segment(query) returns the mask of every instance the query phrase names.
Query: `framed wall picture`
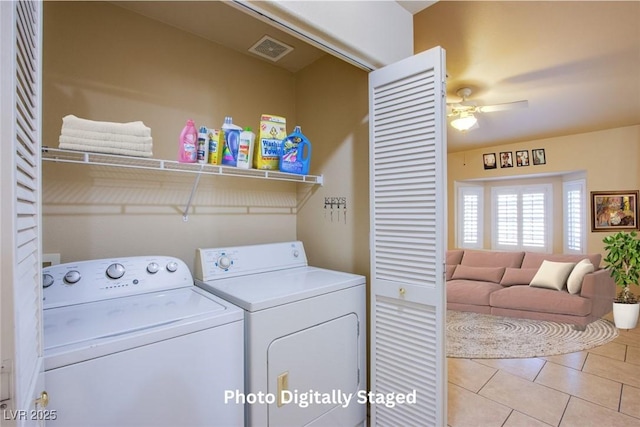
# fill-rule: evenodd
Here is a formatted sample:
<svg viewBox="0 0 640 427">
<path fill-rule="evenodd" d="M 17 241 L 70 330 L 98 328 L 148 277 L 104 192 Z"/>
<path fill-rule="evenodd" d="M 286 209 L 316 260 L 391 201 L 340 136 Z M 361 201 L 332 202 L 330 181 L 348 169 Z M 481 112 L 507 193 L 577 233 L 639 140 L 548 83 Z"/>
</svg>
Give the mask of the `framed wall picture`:
<svg viewBox="0 0 640 427">
<path fill-rule="evenodd" d="M 591 192 L 591 199 L 592 231 L 605 231 L 628 230 L 633 230 L 638 228 L 638 190 L 633 190 L 629 191 L 607 191 Z"/>
<path fill-rule="evenodd" d="M 500 152 L 500 167 L 503 168 L 508 168 L 513 167 L 513 161 L 512 152 Z"/>
<path fill-rule="evenodd" d="M 546 164 L 545 150 L 543 149 L 534 149 L 533 151 L 532 149 L 533 164 L 535 165 L 539 165 Z"/>
<path fill-rule="evenodd" d="M 483 154 L 484 169 L 496 169 L 497 167 L 496 157 L 495 153 L 489 153 L 487 154 Z"/>
<path fill-rule="evenodd" d="M 528 150 L 525 150 L 521 151 L 516 151 L 516 165 L 519 167 L 525 166 L 529 166 L 529 154 Z"/>
</svg>

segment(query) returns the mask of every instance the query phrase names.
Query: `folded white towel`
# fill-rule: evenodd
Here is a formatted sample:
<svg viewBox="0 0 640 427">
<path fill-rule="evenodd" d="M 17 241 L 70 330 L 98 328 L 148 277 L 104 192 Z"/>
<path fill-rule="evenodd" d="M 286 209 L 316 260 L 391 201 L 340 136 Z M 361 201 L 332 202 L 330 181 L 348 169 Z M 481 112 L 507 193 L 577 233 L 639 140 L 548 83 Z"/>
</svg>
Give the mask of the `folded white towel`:
<svg viewBox="0 0 640 427">
<path fill-rule="evenodd" d="M 132 143 L 147 143 L 152 142 L 152 136 L 139 136 L 101 132 L 97 132 L 79 129 L 76 129 L 63 126 L 61 132 L 62 135 L 81 139 L 90 140 L 108 141 Z"/>
<path fill-rule="evenodd" d="M 87 152 L 101 153 L 108 154 L 113 154 L 137 157 L 152 157 L 152 152 L 148 151 L 129 150 L 125 149 L 108 147 L 103 147 L 90 145 L 67 143 L 61 143 L 59 144 L 59 148 L 63 149 Z"/>
<path fill-rule="evenodd" d="M 122 149 L 131 151 L 150 152 L 152 151 L 152 141 L 141 143 L 137 143 L 113 141 L 78 138 L 70 136 L 62 135 L 59 138 L 60 144 L 73 144 L 81 146 L 107 148 Z"/>
<path fill-rule="evenodd" d="M 63 118 L 63 127 L 67 127 L 82 130 L 86 130 L 94 132 L 100 132 L 121 134 L 146 137 L 151 136 L 151 130 L 140 121 L 125 123 L 121 123 L 97 121 L 79 118 L 73 115 L 68 115 Z"/>
</svg>

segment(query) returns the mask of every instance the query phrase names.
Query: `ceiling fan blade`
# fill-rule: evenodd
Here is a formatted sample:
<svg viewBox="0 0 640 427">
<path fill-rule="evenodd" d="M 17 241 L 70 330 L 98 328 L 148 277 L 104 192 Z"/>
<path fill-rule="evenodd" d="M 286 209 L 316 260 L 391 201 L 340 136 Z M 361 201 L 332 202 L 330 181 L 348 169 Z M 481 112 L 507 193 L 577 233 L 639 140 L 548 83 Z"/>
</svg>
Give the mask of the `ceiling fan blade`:
<svg viewBox="0 0 640 427">
<path fill-rule="evenodd" d="M 448 104 L 447 107 L 447 112 L 451 114 L 452 115 L 458 115 L 462 113 L 467 112 L 471 113 L 476 111 L 478 107 L 474 105 L 467 105 L 459 103 L 457 104 Z"/>
<path fill-rule="evenodd" d="M 477 107 L 477 111 L 484 113 L 502 111 L 514 109 L 524 108 L 528 108 L 528 100 L 521 100 L 523 101 L 518 101 L 507 103 L 491 105 Z"/>
</svg>

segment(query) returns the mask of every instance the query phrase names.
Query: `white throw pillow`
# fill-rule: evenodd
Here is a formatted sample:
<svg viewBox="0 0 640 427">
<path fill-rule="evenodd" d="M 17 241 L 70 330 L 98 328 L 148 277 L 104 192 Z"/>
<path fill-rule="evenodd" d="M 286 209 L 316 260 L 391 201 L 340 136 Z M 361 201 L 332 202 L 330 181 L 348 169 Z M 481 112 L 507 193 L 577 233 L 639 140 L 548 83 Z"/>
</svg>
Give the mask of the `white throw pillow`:
<svg viewBox="0 0 640 427">
<path fill-rule="evenodd" d="M 544 260 L 538 271 L 528 286 L 535 287 L 548 288 L 561 291 L 564 287 L 568 277 L 576 264 L 572 263 L 555 262 Z"/>
<path fill-rule="evenodd" d="M 575 266 L 572 271 L 567 280 L 567 289 L 570 294 L 579 294 L 581 290 L 583 279 L 585 275 L 594 271 L 594 267 L 589 259 L 583 259 L 577 264 Z"/>
</svg>

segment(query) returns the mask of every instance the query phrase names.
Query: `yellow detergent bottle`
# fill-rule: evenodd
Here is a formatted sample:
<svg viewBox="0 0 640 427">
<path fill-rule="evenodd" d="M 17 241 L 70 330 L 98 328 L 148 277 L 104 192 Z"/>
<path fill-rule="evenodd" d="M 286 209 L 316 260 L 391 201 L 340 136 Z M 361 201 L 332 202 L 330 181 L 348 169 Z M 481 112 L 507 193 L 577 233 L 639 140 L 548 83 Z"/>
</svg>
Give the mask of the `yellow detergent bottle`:
<svg viewBox="0 0 640 427">
<path fill-rule="evenodd" d="M 209 144 L 208 155 L 208 163 L 216 165 L 221 165 L 222 153 L 224 142 L 223 131 L 220 129 L 213 129 L 209 128 L 208 137 Z"/>
</svg>

